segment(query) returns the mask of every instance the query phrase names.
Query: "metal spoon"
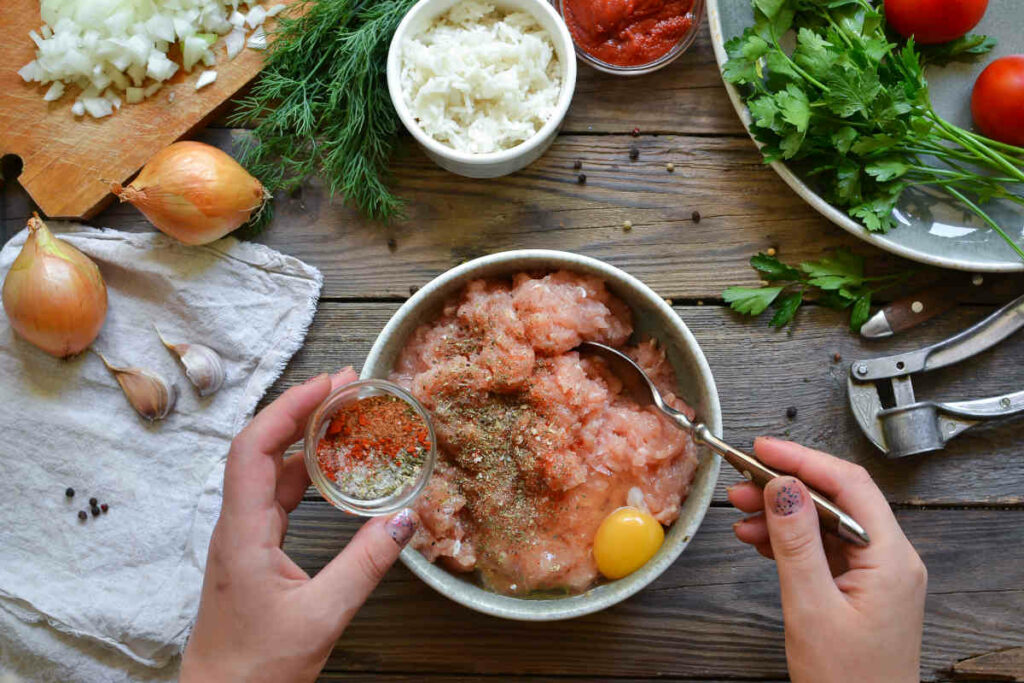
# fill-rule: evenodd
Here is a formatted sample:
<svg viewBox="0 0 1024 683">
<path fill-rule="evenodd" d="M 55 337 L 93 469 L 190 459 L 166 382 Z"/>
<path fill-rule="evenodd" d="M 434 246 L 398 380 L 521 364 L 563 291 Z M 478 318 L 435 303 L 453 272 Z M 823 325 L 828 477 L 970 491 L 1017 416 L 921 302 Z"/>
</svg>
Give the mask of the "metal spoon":
<svg viewBox="0 0 1024 683">
<path fill-rule="evenodd" d="M 628 356 L 608 346 L 594 342 L 584 342 L 576 349 L 582 352 L 592 352 L 602 357 L 608 364 L 610 368 L 641 405 L 652 404 L 668 417 L 681 429 L 690 432 L 696 442 L 706 444 L 748 479 L 763 488 L 770 480 L 783 475 L 766 466 L 754 457 L 730 446 L 715 436 L 702 421 L 695 424 L 681 412 L 666 404 L 657 389 L 643 370 Z M 822 527 L 844 540 L 859 546 L 867 546 L 870 540 L 868 534 L 856 520 L 811 488 L 810 495 L 815 504 Z"/>
</svg>

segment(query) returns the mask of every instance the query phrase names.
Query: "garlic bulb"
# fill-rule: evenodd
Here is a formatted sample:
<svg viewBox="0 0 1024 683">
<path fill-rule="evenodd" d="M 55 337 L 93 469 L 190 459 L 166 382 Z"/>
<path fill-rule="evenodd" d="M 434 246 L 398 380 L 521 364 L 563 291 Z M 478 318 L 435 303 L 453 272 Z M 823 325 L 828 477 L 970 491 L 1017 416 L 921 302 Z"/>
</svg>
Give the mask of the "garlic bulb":
<svg viewBox="0 0 1024 683">
<path fill-rule="evenodd" d="M 150 421 L 160 420 L 166 417 L 173 409 L 177 396 L 177 388 L 158 373 L 140 368 L 113 366 L 101 353 L 95 351 L 107 368 L 115 377 L 132 407 L 144 418 Z"/>
<path fill-rule="evenodd" d="M 221 388 L 225 379 L 225 370 L 223 362 L 219 354 L 210 347 L 200 344 L 183 343 L 172 344 L 165 340 L 159 330 L 154 326 L 158 336 L 163 344 L 177 355 L 185 369 L 186 376 L 196 388 L 201 397 L 209 396 Z"/>
</svg>

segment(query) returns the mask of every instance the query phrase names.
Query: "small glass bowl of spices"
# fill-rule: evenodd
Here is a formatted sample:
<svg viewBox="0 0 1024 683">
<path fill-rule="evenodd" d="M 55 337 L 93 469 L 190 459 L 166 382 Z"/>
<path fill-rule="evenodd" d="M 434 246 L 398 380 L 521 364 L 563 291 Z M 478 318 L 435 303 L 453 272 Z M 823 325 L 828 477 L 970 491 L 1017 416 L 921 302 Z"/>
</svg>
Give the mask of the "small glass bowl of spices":
<svg viewBox="0 0 1024 683">
<path fill-rule="evenodd" d="M 305 463 L 313 484 L 327 501 L 339 508 L 358 515 L 373 516 L 388 514 L 409 506 L 423 490 L 432 473 L 436 459 L 436 438 L 429 416 L 415 397 L 398 385 L 383 380 L 371 379 L 354 382 L 337 389 L 319 406 L 308 424 L 304 446 Z"/>
</svg>

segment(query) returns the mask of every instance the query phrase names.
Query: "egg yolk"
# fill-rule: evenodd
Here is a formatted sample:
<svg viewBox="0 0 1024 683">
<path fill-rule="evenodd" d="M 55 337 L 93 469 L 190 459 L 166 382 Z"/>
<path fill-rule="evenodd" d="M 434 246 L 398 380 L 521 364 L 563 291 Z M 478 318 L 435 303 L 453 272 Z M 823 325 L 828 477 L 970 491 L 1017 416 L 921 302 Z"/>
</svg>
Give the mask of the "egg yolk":
<svg viewBox="0 0 1024 683">
<path fill-rule="evenodd" d="M 597 566 L 602 575 L 609 579 L 618 579 L 628 575 L 640 568 L 654 556 L 664 541 L 664 530 L 660 523 L 649 513 L 634 507 L 622 507 L 609 514 L 603 521 L 599 527 L 594 540 L 593 551 Z"/>
</svg>

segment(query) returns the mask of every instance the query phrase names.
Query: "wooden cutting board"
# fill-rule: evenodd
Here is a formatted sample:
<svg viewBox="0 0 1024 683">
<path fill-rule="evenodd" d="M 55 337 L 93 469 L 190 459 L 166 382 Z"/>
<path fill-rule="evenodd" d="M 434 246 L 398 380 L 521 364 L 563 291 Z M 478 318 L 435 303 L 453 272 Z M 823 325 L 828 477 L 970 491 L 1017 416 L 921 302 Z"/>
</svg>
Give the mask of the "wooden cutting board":
<svg viewBox="0 0 1024 683">
<path fill-rule="evenodd" d="M 27 33 L 41 26 L 38 0 L 3 0 L 4 17 L 0 24 L 0 155 L 15 154 L 24 162 L 19 181 L 47 217 L 89 219 L 113 198 L 108 191 L 110 181 L 124 182 L 157 151 L 201 126 L 216 109 L 256 76 L 262 66 L 263 52 L 246 48 L 233 60 L 227 60 L 222 44 L 217 46 L 217 81 L 197 92 L 193 86 L 202 68 L 198 65 L 190 75 L 180 71 L 152 97 L 139 104 L 123 105 L 120 111 L 101 119 L 74 116 L 69 109 L 79 90 L 70 86 L 64 96 L 55 102 L 42 101 L 47 86 L 25 83 L 16 72 L 35 57 L 35 45 Z"/>
</svg>

